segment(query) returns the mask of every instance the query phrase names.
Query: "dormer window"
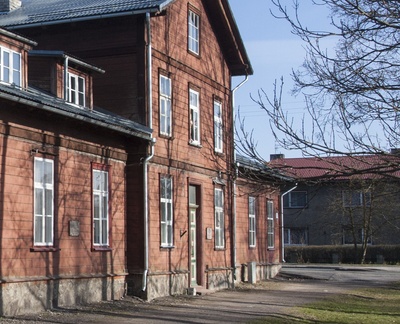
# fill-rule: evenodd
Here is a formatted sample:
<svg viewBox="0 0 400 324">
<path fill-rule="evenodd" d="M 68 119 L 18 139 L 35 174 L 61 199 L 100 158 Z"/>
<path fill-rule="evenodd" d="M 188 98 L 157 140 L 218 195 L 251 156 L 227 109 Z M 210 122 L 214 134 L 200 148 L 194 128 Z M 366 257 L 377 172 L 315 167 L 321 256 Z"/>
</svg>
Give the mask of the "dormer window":
<svg viewBox="0 0 400 324">
<path fill-rule="evenodd" d="M 85 106 L 85 80 L 84 78 L 74 74 L 70 73 L 68 73 L 68 83 L 67 87 L 68 97 L 68 101 L 74 104 L 81 106 Z"/>
<path fill-rule="evenodd" d="M 1 81 L 6 83 L 13 84 L 17 86 L 21 86 L 21 54 L 0 46 L 0 55 L 1 55 L 0 59 L 1 71 L 0 70 L 1 77 Z"/>
</svg>

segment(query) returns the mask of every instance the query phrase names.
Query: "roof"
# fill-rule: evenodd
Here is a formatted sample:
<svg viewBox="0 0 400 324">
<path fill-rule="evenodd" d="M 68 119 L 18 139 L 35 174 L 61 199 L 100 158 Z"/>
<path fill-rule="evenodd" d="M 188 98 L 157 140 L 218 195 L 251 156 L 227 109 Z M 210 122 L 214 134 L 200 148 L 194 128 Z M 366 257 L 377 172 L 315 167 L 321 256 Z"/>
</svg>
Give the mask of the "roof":
<svg viewBox="0 0 400 324">
<path fill-rule="evenodd" d="M 32 50 L 28 52 L 29 57 L 30 56 L 52 57 L 56 57 L 64 59 L 68 58 L 69 61 L 77 65 L 78 66 L 85 68 L 87 70 L 103 74 L 106 71 L 102 69 L 84 61 L 74 56 L 63 51 L 59 51 L 39 50 Z"/>
<path fill-rule="evenodd" d="M 400 156 L 391 154 L 385 155 L 377 155 L 353 155 L 326 157 L 294 158 L 283 158 L 272 160 L 268 163 L 269 167 L 276 169 L 288 176 L 294 177 L 299 180 L 327 180 L 374 179 L 385 177 L 400 178 Z"/>
<path fill-rule="evenodd" d="M 23 90 L 20 88 L 0 83 L 0 97 L 8 100 L 24 104 L 35 108 L 62 116 L 81 121 L 85 123 L 101 127 L 132 137 L 138 137 L 147 140 L 151 139 L 152 130 L 145 126 L 106 111 L 92 110 L 78 107 L 68 103 L 63 100 L 46 94 L 40 91 L 33 89 Z"/>
<path fill-rule="evenodd" d="M 4 13 L 1 17 L 1 26 L 16 26 L 38 24 L 44 24 L 63 21 L 67 22 L 78 19 L 94 19 L 103 17 L 111 14 L 128 15 L 135 13 L 152 12 L 158 12 L 174 0 L 66 0 L 22 0 L 22 6 L 8 13 Z"/>
<path fill-rule="evenodd" d="M 293 181 L 293 179 L 279 170 L 272 168 L 267 165 L 251 159 L 247 157 L 241 155 L 237 155 L 236 158 L 237 167 L 240 169 L 244 169 L 244 173 L 251 176 L 261 176 L 262 178 L 266 177 L 272 180 L 283 182 L 288 182 Z"/>
<path fill-rule="evenodd" d="M 143 14 L 147 12 L 156 13 L 163 11 L 167 6 L 177 0 L 60 0 L 22 0 L 22 4 L 20 8 L 14 10 L 0 15 L 0 26 L 6 27 L 14 29 L 46 25 L 115 17 L 128 15 Z M 214 26 L 214 30 L 219 40 L 233 76 L 245 75 L 249 75 L 253 74 L 253 70 L 242 40 L 235 20 L 233 14 L 229 5 L 228 0 L 203 0 L 204 5 L 210 18 L 211 22 Z"/>
</svg>

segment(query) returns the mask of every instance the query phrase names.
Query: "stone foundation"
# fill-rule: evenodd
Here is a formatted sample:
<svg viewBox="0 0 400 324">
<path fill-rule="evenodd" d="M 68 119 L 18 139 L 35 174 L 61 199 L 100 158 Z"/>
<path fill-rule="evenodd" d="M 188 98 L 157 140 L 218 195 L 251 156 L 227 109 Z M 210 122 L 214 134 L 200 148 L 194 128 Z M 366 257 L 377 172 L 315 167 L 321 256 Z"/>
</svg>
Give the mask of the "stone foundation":
<svg viewBox="0 0 400 324">
<path fill-rule="evenodd" d="M 125 276 L 119 276 L 117 277 L 89 278 L 57 279 L 37 279 L 30 281 L 9 281 L 3 282 L 0 286 L 0 316 L 12 316 L 36 313 L 46 310 L 58 307 L 62 307 L 99 302 L 105 300 L 121 299 L 125 294 Z"/>
<path fill-rule="evenodd" d="M 142 291 L 142 286 L 143 274 L 133 274 L 129 276 L 127 280 L 128 286 L 128 294 L 136 296 L 146 300 L 151 300 L 156 298 L 174 295 L 178 295 L 187 294 L 187 290 L 189 286 L 189 282 L 188 279 L 189 275 L 186 271 L 181 273 L 167 273 L 160 274 L 154 273 L 147 275 L 147 284 L 146 291 Z"/>
<path fill-rule="evenodd" d="M 253 283 L 274 278 L 279 272 L 282 266 L 281 264 L 268 264 L 262 263 L 250 262 L 247 264 L 243 264 L 236 268 L 236 282 L 248 282 L 252 279 Z M 249 267 L 255 266 L 255 279 L 248 273 L 253 269 L 249 269 Z"/>
</svg>

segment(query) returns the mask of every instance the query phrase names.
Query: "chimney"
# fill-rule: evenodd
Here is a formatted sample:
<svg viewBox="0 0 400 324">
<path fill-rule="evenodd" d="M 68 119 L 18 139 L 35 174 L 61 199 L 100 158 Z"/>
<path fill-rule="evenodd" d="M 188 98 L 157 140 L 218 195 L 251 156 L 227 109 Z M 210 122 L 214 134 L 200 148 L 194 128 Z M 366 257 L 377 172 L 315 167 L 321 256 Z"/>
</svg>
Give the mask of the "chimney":
<svg viewBox="0 0 400 324">
<path fill-rule="evenodd" d="M 284 159 L 285 157 L 285 155 L 283 154 L 270 154 L 270 161 L 281 159 Z"/>
<path fill-rule="evenodd" d="M 0 0 L 0 12 L 9 12 L 16 9 L 21 7 L 21 0 Z"/>
</svg>

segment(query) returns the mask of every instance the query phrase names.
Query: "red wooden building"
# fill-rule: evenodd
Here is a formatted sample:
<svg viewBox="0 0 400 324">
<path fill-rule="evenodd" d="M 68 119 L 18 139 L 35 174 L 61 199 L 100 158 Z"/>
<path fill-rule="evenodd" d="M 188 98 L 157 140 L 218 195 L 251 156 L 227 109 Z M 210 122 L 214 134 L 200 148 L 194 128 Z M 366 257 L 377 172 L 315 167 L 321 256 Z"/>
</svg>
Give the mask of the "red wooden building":
<svg viewBox="0 0 400 324">
<path fill-rule="evenodd" d="M 116 278 L 125 279 L 130 293 L 149 299 L 165 295 L 185 293 L 189 288 L 204 289 L 218 289 L 232 286 L 241 279 L 244 266 L 253 261 L 260 270 L 259 280 L 276 274 L 280 262 L 279 194 L 271 179 L 259 208 L 256 249 L 248 240 L 255 227 L 251 225 L 248 201 L 252 197 L 243 181 L 236 187 L 233 133 L 233 76 L 248 77 L 253 71 L 227 0 L 92 1 L 0 0 L 5 6 L 0 25 L 39 42 L 29 56 L 31 86 L 79 106 L 87 106 L 91 113 L 105 115 L 103 123 L 116 122 L 138 129 L 128 134 L 108 133 L 101 128 L 77 127 L 72 123 L 50 123 L 55 130 L 64 128 L 74 134 L 76 147 L 85 146 L 86 135 L 99 146 L 99 157 L 90 162 L 93 169 L 99 170 L 99 178 L 116 171 L 121 178 L 120 197 L 110 208 L 117 216 L 104 219 L 117 234 L 82 226 L 96 222 L 90 196 L 78 195 L 70 201 L 73 206 L 67 210 L 72 218 L 82 217 L 78 239 L 86 242 L 89 250 L 75 250 L 76 256 L 86 261 L 99 257 L 104 270 L 101 274 L 118 294 L 104 298 L 119 296 L 123 291 L 122 286 L 114 287 Z M 116 149 L 122 157 L 109 160 L 118 165 L 102 161 L 101 154 L 110 154 Z M 57 252 L 59 260 L 69 259 L 62 250 Z M 85 178 L 78 173 L 72 173 L 77 183 Z M 41 251 L 44 258 L 57 254 Z M 77 277 L 87 274 L 76 267 Z M 82 210 L 81 203 L 89 208 L 86 215 Z M 236 201 L 237 190 L 241 191 L 241 200 Z M 83 228 L 91 238 L 82 236 Z M 97 193 L 100 201 L 103 193 L 100 189 Z M 58 215 L 64 215 L 64 209 L 59 208 Z M 71 250 L 71 241 L 64 243 Z M 103 109 L 113 113 L 106 116 Z M 94 242 L 100 241 L 98 249 Z"/>
</svg>

